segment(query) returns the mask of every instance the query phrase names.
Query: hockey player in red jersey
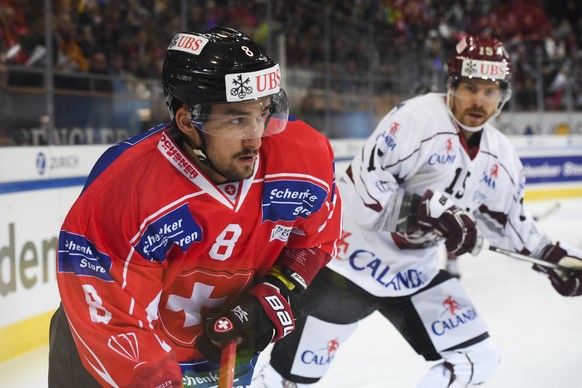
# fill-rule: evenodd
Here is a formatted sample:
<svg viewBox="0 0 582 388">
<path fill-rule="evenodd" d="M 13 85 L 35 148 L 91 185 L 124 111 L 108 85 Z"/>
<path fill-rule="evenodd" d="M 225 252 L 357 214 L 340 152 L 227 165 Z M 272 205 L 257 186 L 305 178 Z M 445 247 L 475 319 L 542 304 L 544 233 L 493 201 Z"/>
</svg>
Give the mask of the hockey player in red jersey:
<svg viewBox="0 0 582 388">
<path fill-rule="evenodd" d="M 341 223 L 341 201 L 336 191 L 333 152 L 328 140 L 303 122 L 290 118 L 278 64 L 268 57 L 249 37 L 234 30 L 217 27 L 203 33 L 178 33 L 169 45 L 161 76 L 171 120 L 111 148 L 96 163 L 79 198 L 71 208 L 60 230 L 57 263 L 57 278 L 62 304 L 52 318 L 50 332 L 49 387 L 171 387 L 216 385 L 222 343 L 238 340 L 236 376 L 238 386 L 249 385 L 256 357 L 264 348 L 293 331 L 296 299 L 305 290 L 319 269 L 334 256 Z"/>
<path fill-rule="evenodd" d="M 377 311 L 391 322 L 415 351 L 427 360 L 440 360 L 419 379 L 418 388 L 466 387 L 483 383 L 492 376 L 500 360 L 499 352 L 485 323 L 457 278 L 439 268 L 441 254 L 446 250 L 452 255 L 479 254 L 484 236 L 495 245 L 539 259 L 571 267 L 581 267 L 582 251 L 562 242 L 558 244 L 542 232 L 524 205 L 525 177 L 523 166 L 508 138 L 490 124 L 511 96 L 511 65 L 502 43 L 492 38 L 467 36 L 458 43 L 448 62 L 449 81 L 446 94 L 430 93 L 407 100 L 396 106 L 384 117 L 337 183 L 345 205 L 343 231 L 337 257 L 319 272 L 308 290 L 300 299 L 304 314 L 297 322 L 297 330 L 273 346 L 270 362 L 258 376 L 268 388 L 315 383 L 324 375 L 335 354 L 329 354 L 328 340 L 333 339 L 340 345 L 333 350 L 341 353 L 341 345 L 355 329 L 358 321 Z M 580 272 L 567 274 L 536 265 L 534 269 L 543 272 L 557 292 L 566 296 L 582 295 L 582 276 Z"/>
</svg>

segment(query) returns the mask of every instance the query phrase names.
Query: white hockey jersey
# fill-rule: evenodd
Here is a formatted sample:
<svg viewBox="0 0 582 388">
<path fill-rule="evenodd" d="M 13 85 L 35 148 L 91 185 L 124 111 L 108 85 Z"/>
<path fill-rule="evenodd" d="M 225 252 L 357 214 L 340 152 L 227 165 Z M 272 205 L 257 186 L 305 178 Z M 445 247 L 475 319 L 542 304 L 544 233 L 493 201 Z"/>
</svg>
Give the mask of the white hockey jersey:
<svg viewBox="0 0 582 388">
<path fill-rule="evenodd" d="M 338 244 L 339 255 L 329 263 L 328 267 L 348 278 L 372 294 L 379 296 L 400 296 L 412 294 L 427 285 L 438 272 L 439 254 L 445 241 L 432 233 L 421 237 L 422 247 L 411 244 L 399 234 L 395 232 L 390 217 L 398 213 L 402 191 L 421 195 L 428 189 L 440 192 L 452 199 L 457 205 L 475 218 L 485 238 L 493 245 L 537 256 L 543 247 L 552 241 L 537 228 L 534 220 L 523 207 L 525 178 L 523 166 L 513 146 L 505 135 L 487 123 L 483 129 L 477 146 L 469 147 L 458 126 L 450 116 L 446 106 L 444 94 L 432 93 L 413 98 L 398 105 L 384 117 L 337 183 L 344 202 L 343 237 Z"/>
</svg>

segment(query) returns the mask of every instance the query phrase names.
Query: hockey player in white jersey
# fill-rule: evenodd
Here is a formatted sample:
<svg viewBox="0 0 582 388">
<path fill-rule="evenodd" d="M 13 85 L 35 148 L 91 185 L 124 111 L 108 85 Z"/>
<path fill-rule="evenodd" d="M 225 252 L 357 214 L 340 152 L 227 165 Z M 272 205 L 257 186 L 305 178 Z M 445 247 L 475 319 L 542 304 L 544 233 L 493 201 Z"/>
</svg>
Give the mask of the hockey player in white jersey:
<svg viewBox="0 0 582 388">
<path fill-rule="evenodd" d="M 439 268 L 439 256 L 444 244 L 451 255 L 479 254 L 484 236 L 491 244 L 550 262 L 564 264 L 565 257 L 576 265 L 581 265 L 582 252 L 566 244 L 554 242 L 538 228 L 534 219 L 523 206 L 525 186 L 524 168 L 510 141 L 490 123 L 511 96 L 511 64 L 502 43 L 495 39 L 467 36 L 458 43 L 448 62 L 448 85 L 446 94 L 431 93 L 410 99 L 396 106 L 383 118 L 338 183 L 345 205 L 343 238 L 339 243 L 340 253 L 318 275 L 302 298 L 303 316 L 297 323 L 297 330 L 274 346 L 270 361 L 259 375 L 255 386 L 276 387 L 313 384 L 321 378 L 346 339 L 355 329 L 358 321 L 377 310 L 391 322 L 415 351 L 427 360 L 442 360 L 420 377 L 417 386 L 422 388 L 461 387 L 481 384 L 492 376 L 500 360 L 499 350 L 489 335 L 484 321 L 457 279 Z M 536 265 L 534 269 L 545 274 L 559 293 L 566 296 L 582 295 L 582 273 L 558 273 Z"/>
</svg>

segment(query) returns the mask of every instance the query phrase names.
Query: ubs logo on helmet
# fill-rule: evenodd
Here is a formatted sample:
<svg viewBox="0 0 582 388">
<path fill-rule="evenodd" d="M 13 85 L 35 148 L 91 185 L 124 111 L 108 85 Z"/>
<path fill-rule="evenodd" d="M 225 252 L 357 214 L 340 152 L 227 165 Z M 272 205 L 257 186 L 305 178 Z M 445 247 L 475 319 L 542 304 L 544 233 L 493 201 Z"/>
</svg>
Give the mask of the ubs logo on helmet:
<svg viewBox="0 0 582 388">
<path fill-rule="evenodd" d="M 169 46 L 166 50 L 176 50 L 186 52 L 192 54 L 199 55 L 204 47 L 208 43 L 208 39 L 202 36 L 190 34 L 179 33 L 174 37 Z"/>
<path fill-rule="evenodd" d="M 242 75 L 239 74 L 233 81 L 234 86 L 230 91 L 230 96 L 238 96 L 242 101 L 246 96 L 247 94 L 251 94 L 253 91 L 253 87 L 249 86 L 250 78 L 243 80 Z"/>
<path fill-rule="evenodd" d="M 279 66 L 277 65 L 270 68 L 254 72 L 233 74 L 228 74 L 225 76 L 226 94 L 227 102 L 234 102 L 254 99 L 267 96 L 278 93 L 280 90 L 281 79 Z"/>
<path fill-rule="evenodd" d="M 461 75 L 464 77 L 480 77 L 486 79 L 505 79 L 507 72 L 507 64 L 504 62 L 487 61 L 477 60 L 463 60 L 462 71 Z"/>
</svg>

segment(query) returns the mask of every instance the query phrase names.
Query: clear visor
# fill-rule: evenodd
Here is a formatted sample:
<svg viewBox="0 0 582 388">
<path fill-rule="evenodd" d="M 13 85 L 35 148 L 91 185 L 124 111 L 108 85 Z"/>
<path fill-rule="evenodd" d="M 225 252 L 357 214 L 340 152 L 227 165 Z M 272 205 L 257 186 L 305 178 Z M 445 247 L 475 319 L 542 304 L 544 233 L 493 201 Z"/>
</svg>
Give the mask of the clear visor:
<svg viewBox="0 0 582 388">
<path fill-rule="evenodd" d="M 498 82 L 490 80 L 481 79 L 461 78 L 456 88 L 451 88 L 450 92 L 455 98 L 469 102 L 470 102 L 477 106 L 495 106 L 505 99 L 505 90 L 501 87 Z"/>
<path fill-rule="evenodd" d="M 289 107 L 286 92 L 282 88 L 278 93 L 269 96 L 243 102 L 223 103 L 205 105 L 196 105 L 190 109 L 192 117 L 190 122 L 205 134 L 218 137 L 232 139 L 254 139 L 278 134 L 284 130 L 288 121 Z"/>
<path fill-rule="evenodd" d="M 504 89 L 497 81 L 480 79 L 462 78 L 458 83 L 456 87 L 449 85 L 447 96 L 447 104 L 451 114 L 457 123 L 466 130 L 473 132 L 480 130 L 484 125 L 499 114 L 505 104 L 511 96 L 511 89 L 508 84 Z"/>
</svg>

